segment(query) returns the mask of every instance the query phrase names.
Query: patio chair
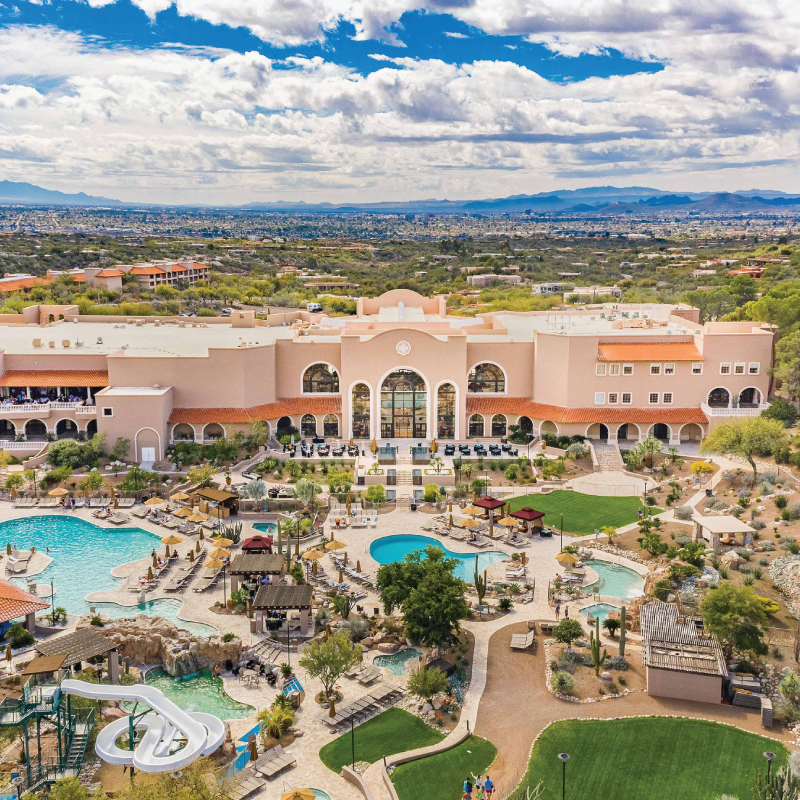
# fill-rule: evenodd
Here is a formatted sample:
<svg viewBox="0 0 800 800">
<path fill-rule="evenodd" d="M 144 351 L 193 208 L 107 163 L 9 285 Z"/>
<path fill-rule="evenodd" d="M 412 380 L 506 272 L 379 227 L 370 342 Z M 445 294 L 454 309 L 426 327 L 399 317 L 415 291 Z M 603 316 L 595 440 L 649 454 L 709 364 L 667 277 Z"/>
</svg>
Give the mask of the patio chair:
<svg viewBox="0 0 800 800">
<path fill-rule="evenodd" d="M 526 650 L 532 647 L 536 640 L 536 631 L 531 631 L 527 634 L 513 634 L 510 645 L 511 650 Z"/>
</svg>

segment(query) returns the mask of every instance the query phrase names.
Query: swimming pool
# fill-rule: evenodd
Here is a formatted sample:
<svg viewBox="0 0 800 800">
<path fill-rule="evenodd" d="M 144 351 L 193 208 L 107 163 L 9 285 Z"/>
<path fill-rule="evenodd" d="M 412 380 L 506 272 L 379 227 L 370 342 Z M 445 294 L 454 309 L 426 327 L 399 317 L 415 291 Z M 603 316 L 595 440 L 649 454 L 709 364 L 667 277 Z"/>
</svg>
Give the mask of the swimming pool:
<svg viewBox="0 0 800 800">
<path fill-rule="evenodd" d="M 277 525 L 274 523 L 254 523 L 252 527 L 262 533 L 269 535 L 275 535 L 277 530 Z"/>
<path fill-rule="evenodd" d="M 429 537 L 411 534 L 401 534 L 376 539 L 370 546 L 370 556 L 381 565 L 403 560 L 406 554 L 432 546 L 444 550 L 447 557 L 456 559 L 457 563 L 454 572 L 457 577 L 469 582 L 473 580 L 476 563 L 476 554 L 478 558 L 478 571 L 481 572 L 490 565 L 507 558 L 508 554 L 497 551 L 482 551 L 475 553 L 459 553 L 453 552 L 444 547 L 440 541 Z"/>
<path fill-rule="evenodd" d="M 598 585 L 600 594 L 622 599 L 631 598 L 643 594 L 644 580 L 642 576 L 634 570 L 624 566 L 594 559 L 587 562 L 588 566 L 599 574 L 599 580 L 589 586 Z"/>
<path fill-rule="evenodd" d="M 115 603 L 94 603 L 88 604 L 95 607 L 97 613 L 107 615 L 112 619 L 117 619 L 125 617 L 134 617 L 141 613 L 150 616 L 159 616 L 173 623 L 179 628 L 183 628 L 193 634 L 201 636 L 216 636 L 219 632 L 217 628 L 208 624 L 186 621 L 178 617 L 182 602 L 178 600 L 165 599 L 151 600 L 132 606 L 125 606 Z"/>
<path fill-rule="evenodd" d="M 392 675 L 399 676 L 407 672 L 407 666 L 408 661 L 417 658 L 421 655 L 421 651 L 415 648 L 407 648 L 396 653 L 392 654 L 376 656 L 373 662 L 376 667 L 383 668 L 387 668 Z"/>
<path fill-rule="evenodd" d="M 254 714 L 256 709 L 249 705 L 236 701 L 225 693 L 222 679 L 214 678 L 208 669 L 196 674 L 175 679 L 158 667 L 147 671 L 145 678 L 147 685 L 155 687 L 182 709 L 188 711 L 200 711 L 210 713 L 223 720 L 246 718 Z M 129 711 L 133 704 L 125 703 Z"/>
<path fill-rule="evenodd" d="M 620 608 L 603 603 L 597 604 L 581 609 L 579 613 L 584 617 L 588 617 L 588 614 L 591 613 L 593 617 L 599 618 L 601 625 L 605 620 L 607 618 L 610 611 L 620 611 Z"/>
</svg>

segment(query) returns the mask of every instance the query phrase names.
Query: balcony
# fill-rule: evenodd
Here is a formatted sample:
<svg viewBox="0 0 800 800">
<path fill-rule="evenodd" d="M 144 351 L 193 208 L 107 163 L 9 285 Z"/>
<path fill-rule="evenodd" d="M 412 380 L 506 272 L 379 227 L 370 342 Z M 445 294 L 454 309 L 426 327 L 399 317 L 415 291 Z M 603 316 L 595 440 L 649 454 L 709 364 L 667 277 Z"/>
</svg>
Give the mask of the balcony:
<svg viewBox="0 0 800 800">
<path fill-rule="evenodd" d="M 759 416 L 763 410 L 770 406 L 766 404 L 740 406 L 710 406 L 705 403 L 701 403 L 701 410 L 705 413 L 707 417 L 752 417 Z"/>
<path fill-rule="evenodd" d="M 29 418 L 34 417 L 48 417 L 51 411 L 52 403 L 36 404 L 18 404 L 0 405 L 0 416 L 5 417 Z M 68 406 L 73 404 L 64 404 Z"/>
</svg>

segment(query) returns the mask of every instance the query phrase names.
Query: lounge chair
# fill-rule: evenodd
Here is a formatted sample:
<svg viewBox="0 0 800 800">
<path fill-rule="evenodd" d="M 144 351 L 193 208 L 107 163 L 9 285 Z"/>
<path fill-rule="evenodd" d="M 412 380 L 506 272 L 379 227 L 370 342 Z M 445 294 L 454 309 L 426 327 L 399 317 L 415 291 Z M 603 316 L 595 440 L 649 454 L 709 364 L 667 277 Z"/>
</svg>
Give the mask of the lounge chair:
<svg viewBox="0 0 800 800">
<path fill-rule="evenodd" d="M 144 519 L 148 512 L 146 508 L 142 507 L 140 508 L 136 508 L 132 509 L 131 514 L 136 517 L 140 519 Z"/>
<path fill-rule="evenodd" d="M 126 514 L 114 513 L 107 520 L 113 524 L 118 525 L 124 524 L 130 521 L 130 517 Z"/>
<path fill-rule="evenodd" d="M 180 521 L 177 519 L 171 519 L 162 523 L 162 527 L 173 530 L 178 528 L 180 525 Z"/>
<path fill-rule="evenodd" d="M 197 586 L 194 589 L 195 592 L 203 592 L 215 584 L 223 570 L 219 570 L 212 575 L 201 576 Z"/>
<path fill-rule="evenodd" d="M 510 648 L 513 650 L 527 650 L 533 646 L 535 649 L 536 639 L 536 632 L 530 630 L 528 634 L 513 634 L 511 639 Z"/>
<path fill-rule="evenodd" d="M 371 665 L 365 667 L 357 677 L 358 682 L 363 685 L 366 685 L 372 682 L 381 676 L 381 673 L 379 669 Z"/>
<path fill-rule="evenodd" d="M 189 579 L 187 575 L 186 577 L 175 577 L 170 580 L 164 587 L 164 591 L 170 592 L 174 591 L 178 591 L 185 588 L 186 583 Z"/>
<path fill-rule="evenodd" d="M 507 569 L 505 573 L 505 578 L 520 578 L 525 577 L 526 573 L 526 566 L 522 565 L 516 569 Z"/>
</svg>

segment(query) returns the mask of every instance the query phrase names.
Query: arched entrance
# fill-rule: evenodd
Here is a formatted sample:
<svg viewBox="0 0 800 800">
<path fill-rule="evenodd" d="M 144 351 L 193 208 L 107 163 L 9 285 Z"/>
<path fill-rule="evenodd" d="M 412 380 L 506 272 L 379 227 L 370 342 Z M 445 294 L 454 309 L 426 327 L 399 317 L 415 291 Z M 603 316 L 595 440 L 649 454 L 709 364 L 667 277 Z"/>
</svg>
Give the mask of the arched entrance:
<svg viewBox="0 0 800 800">
<path fill-rule="evenodd" d="M 607 426 L 601 423 L 592 423 L 587 429 L 586 435 L 588 439 L 603 441 L 607 441 L 609 437 L 609 432 Z"/>
<path fill-rule="evenodd" d="M 637 441 L 640 439 L 640 429 L 635 423 L 625 423 L 618 428 L 617 435 L 618 442 Z"/>
<path fill-rule="evenodd" d="M 437 419 L 436 434 L 438 439 L 453 439 L 455 435 L 456 403 L 456 391 L 454 385 L 450 383 L 446 383 L 439 386 L 437 390 Z"/>
<path fill-rule="evenodd" d="M 529 434 L 533 434 L 533 422 L 529 417 L 525 416 L 518 417 L 517 423 L 523 433 Z"/>
<path fill-rule="evenodd" d="M 483 415 L 475 414 L 470 417 L 468 425 L 468 437 L 484 437 L 484 420 Z"/>
<path fill-rule="evenodd" d="M 0 439 L 13 440 L 16 435 L 16 429 L 14 425 L 11 421 L 4 419 L 0 420 Z"/>
<path fill-rule="evenodd" d="M 671 431 L 669 426 L 663 423 L 656 423 L 649 429 L 648 435 L 661 441 L 669 442 L 671 436 Z"/>
<path fill-rule="evenodd" d="M 193 427 L 190 425 L 185 423 L 181 423 L 174 426 L 172 436 L 174 442 L 181 441 L 194 441 L 195 437 L 195 433 Z"/>
<path fill-rule="evenodd" d="M 686 442 L 699 443 L 703 437 L 703 432 L 701 426 L 695 423 L 689 423 L 682 426 L 679 436 L 681 442 Z"/>
<path fill-rule="evenodd" d="M 425 439 L 427 435 L 427 393 L 424 379 L 415 371 L 408 369 L 400 369 L 392 372 L 384 380 L 381 386 L 380 408 L 381 412 L 381 438 L 406 438 Z"/>
<path fill-rule="evenodd" d="M 558 430 L 557 426 L 554 422 L 550 421 L 543 421 L 540 426 L 540 435 L 551 434 L 558 435 Z"/>
<path fill-rule="evenodd" d="M 312 437 L 316 436 L 317 430 L 317 425 L 315 416 L 310 414 L 305 414 L 301 419 L 300 431 L 302 436 L 307 436 Z"/>
<path fill-rule="evenodd" d="M 45 440 L 47 433 L 47 429 L 45 424 L 40 420 L 29 420 L 25 425 L 24 429 L 26 440 L 31 441 Z"/>
<path fill-rule="evenodd" d="M 359 383 L 353 386 L 351 394 L 351 405 L 352 437 L 355 439 L 368 439 L 370 435 L 371 416 L 370 411 L 370 387 L 364 383 Z"/>
<path fill-rule="evenodd" d="M 289 431 L 294 427 L 293 424 L 292 418 L 288 416 L 284 416 L 279 419 L 277 425 L 278 436 L 279 438 Z"/>
<path fill-rule="evenodd" d="M 710 391 L 708 396 L 707 403 L 710 407 L 728 407 L 730 404 L 730 394 L 726 388 L 718 387 Z"/>
<path fill-rule="evenodd" d="M 93 419 L 88 422 L 86 429 L 87 437 L 90 438 L 97 434 L 97 422 Z"/>
<path fill-rule="evenodd" d="M 208 423 L 203 430 L 203 440 L 216 440 L 225 436 L 225 430 L 219 423 Z"/>
<path fill-rule="evenodd" d="M 338 438 L 339 434 L 339 424 L 338 417 L 334 414 L 329 414 L 324 417 L 323 424 L 323 434 L 325 438 Z"/>
<path fill-rule="evenodd" d="M 507 419 L 505 415 L 501 414 L 497 414 L 492 417 L 491 424 L 491 437 L 505 437 L 507 432 Z"/>
<path fill-rule="evenodd" d="M 56 425 L 56 437 L 60 439 L 65 438 L 77 438 L 78 434 L 78 427 L 75 422 L 69 419 L 60 419 Z"/>
<path fill-rule="evenodd" d="M 739 407 L 750 407 L 754 408 L 759 406 L 762 401 L 762 395 L 760 390 L 754 387 L 749 387 L 741 391 L 739 398 Z"/>
</svg>

